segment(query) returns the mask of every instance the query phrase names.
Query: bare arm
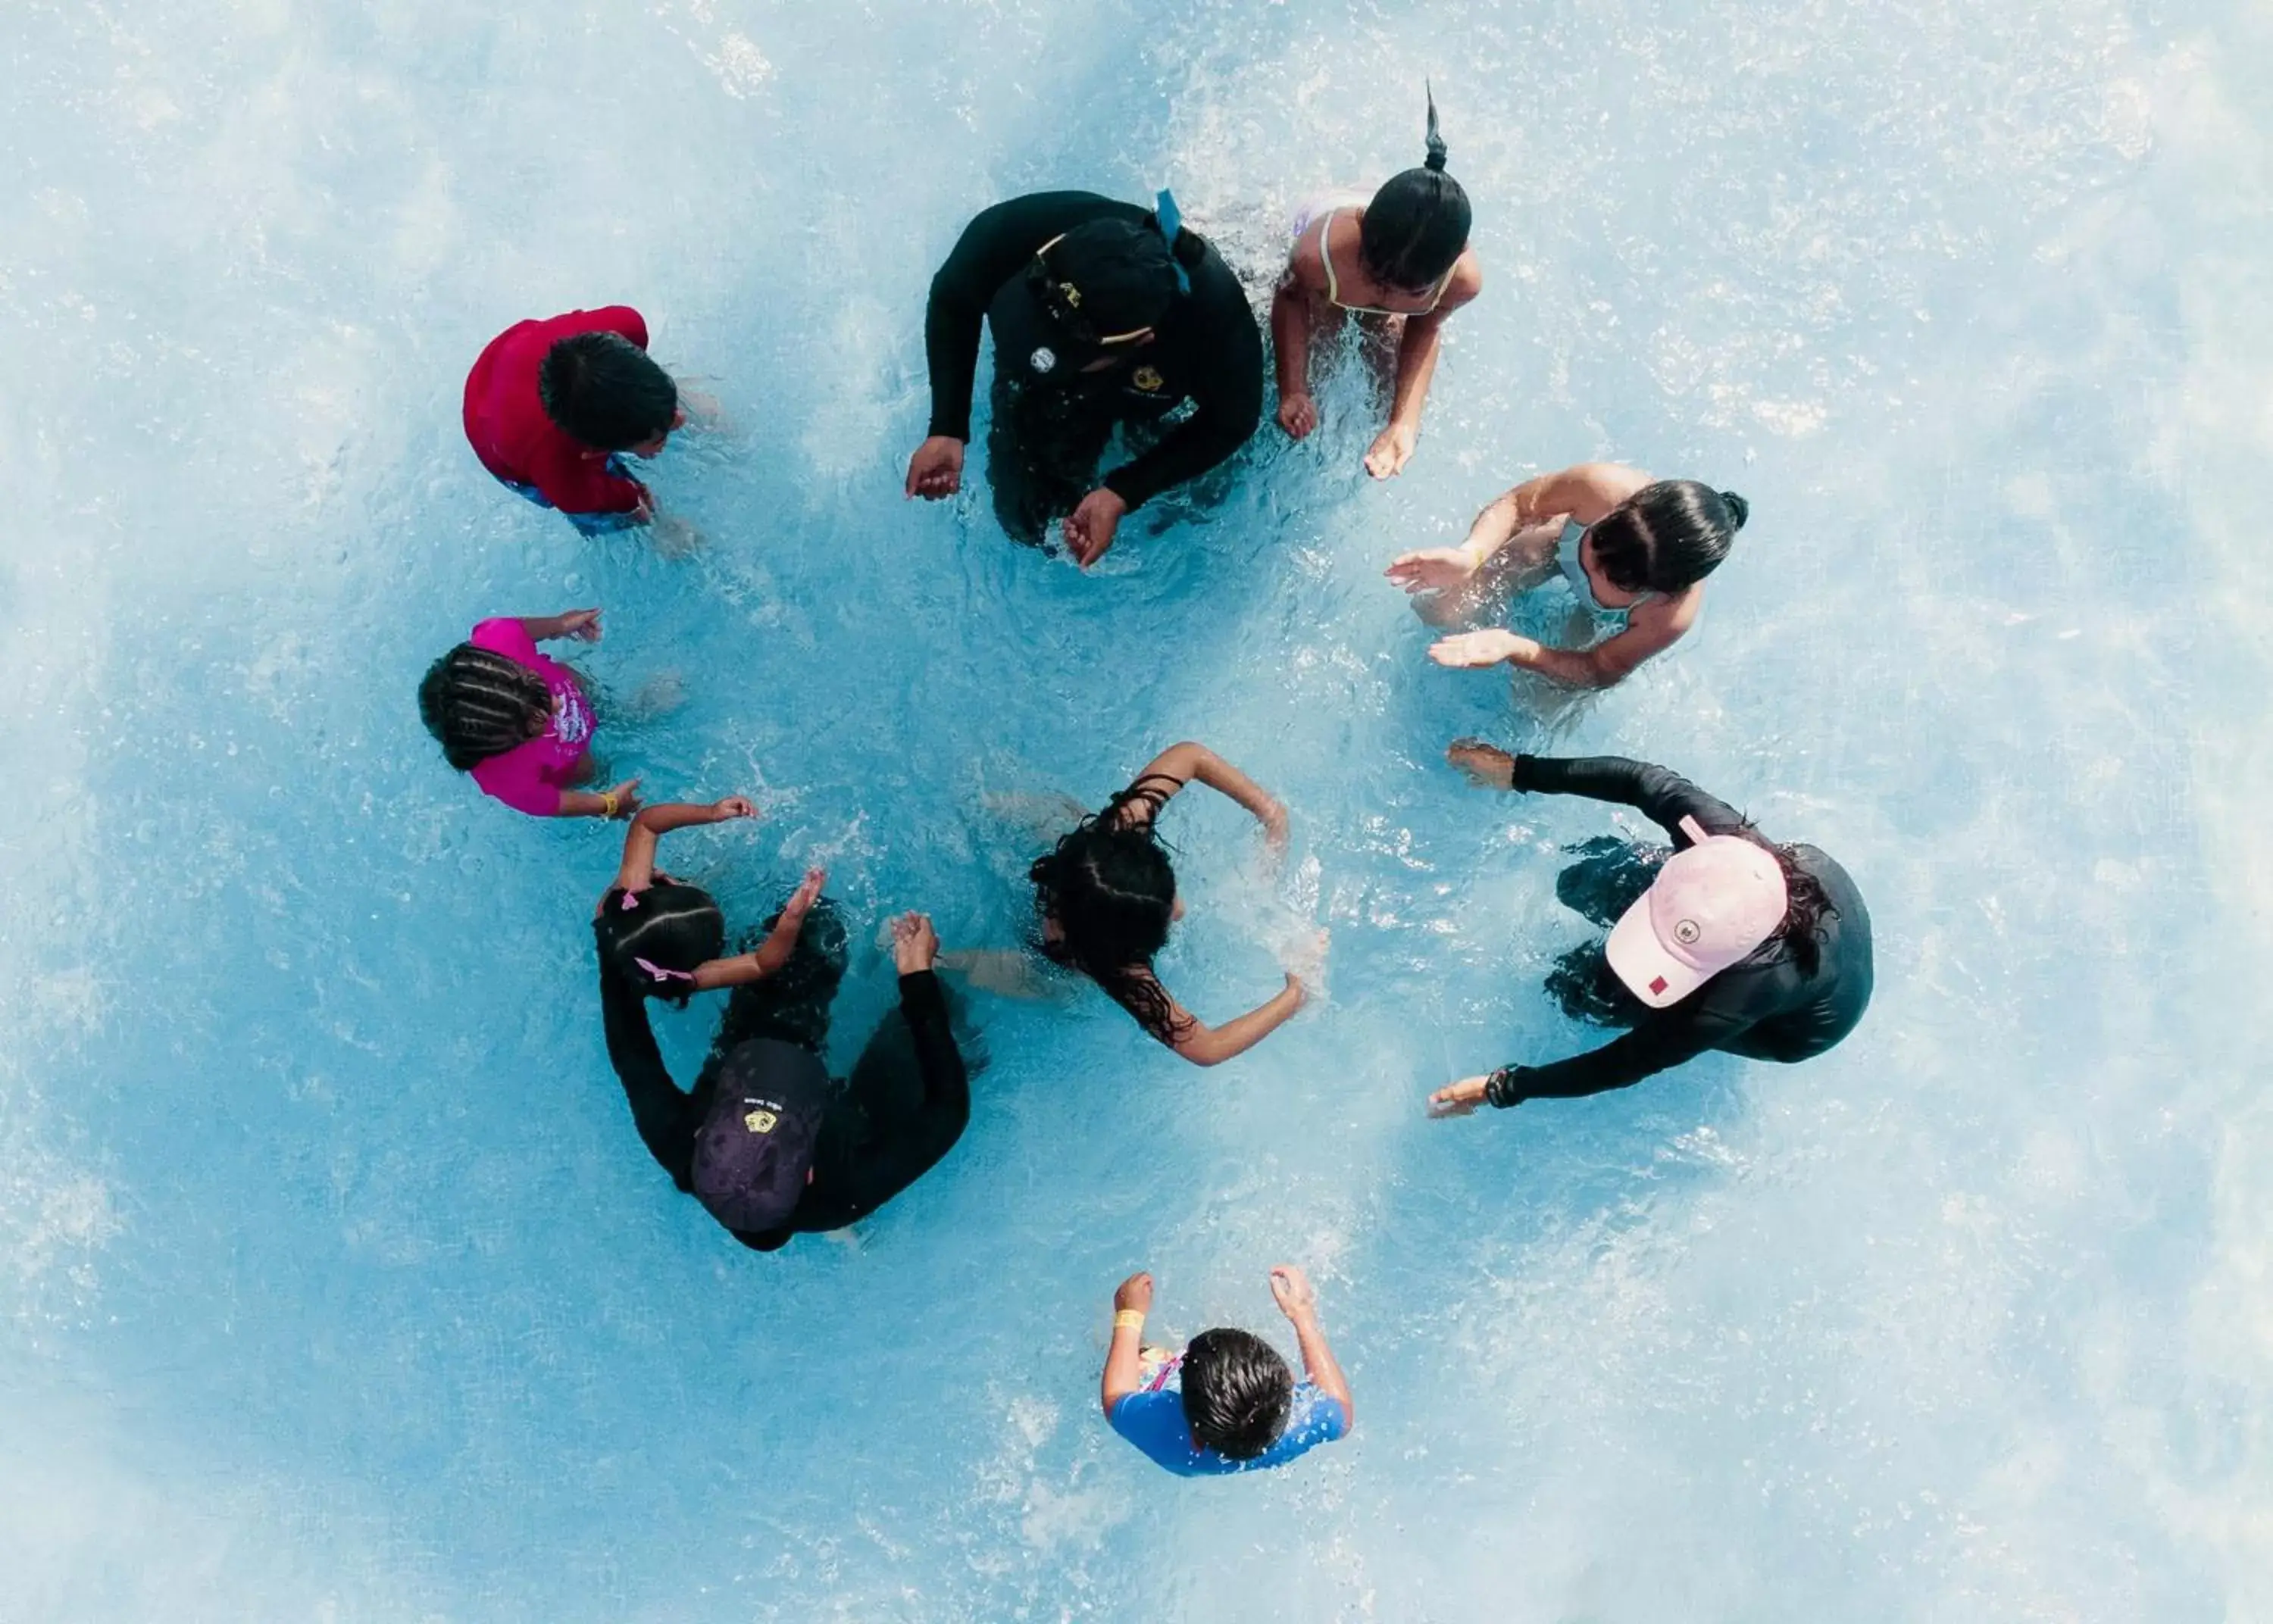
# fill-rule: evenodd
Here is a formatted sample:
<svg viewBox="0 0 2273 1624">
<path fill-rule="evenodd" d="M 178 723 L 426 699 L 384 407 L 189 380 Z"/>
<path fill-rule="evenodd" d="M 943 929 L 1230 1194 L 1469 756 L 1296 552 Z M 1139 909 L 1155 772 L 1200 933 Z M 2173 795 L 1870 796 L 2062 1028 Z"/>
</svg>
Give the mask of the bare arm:
<svg viewBox="0 0 2273 1624">
<path fill-rule="evenodd" d="M 1503 631 L 1476 632 L 1444 640 L 1437 647 L 1467 642 L 1486 644 L 1482 652 L 1569 686 L 1599 688 L 1612 685 L 1685 633 L 1701 609 L 1703 589 L 1700 582 L 1669 598 L 1651 600 L 1635 606 L 1624 630 L 1586 649 L 1567 649 L 1547 647 L 1532 639 Z M 1445 663 L 1474 663 L 1474 660 L 1442 660 Z"/>
<path fill-rule="evenodd" d="M 1187 741 L 1171 745 L 1144 768 L 1137 782 L 1149 777 L 1167 778 L 1182 784 L 1197 781 L 1228 797 L 1255 816 L 1275 842 L 1283 842 L 1287 834 L 1285 807 L 1238 768 L 1203 745 Z"/>
<path fill-rule="evenodd" d="M 1203 1067 L 1212 1066 L 1248 1051 L 1294 1015 L 1306 1002 L 1307 992 L 1297 976 L 1287 974 L 1282 990 L 1261 1006 L 1222 1025 L 1212 1028 L 1189 1013 L 1172 999 L 1172 1036 L 1165 1040 L 1175 1054 Z"/>
<path fill-rule="evenodd" d="M 669 803 L 649 806 L 636 813 L 627 832 L 624 851 L 612 887 L 636 893 L 651 885 L 657 842 L 662 834 L 681 827 L 757 816 L 754 806 L 746 797 L 733 797 L 709 805 Z"/>
<path fill-rule="evenodd" d="M 765 940 L 753 952 L 703 962 L 694 973 L 697 991 L 732 987 L 754 982 L 777 972 L 793 955 L 806 915 L 826 883 L 826 871 L 812 869 L 789 901 Z"/>
<path fill-rule="evenodd" d="M 641 809 L 636 791 L 639 780 L 635 777 L 626 781 L 602 793 L 571 790 L 561 791 L 555 816 L 565 817 L 628 818 Z"/>
<path fill-rule="evenodd" d="M 584 641 L 598 641 L 602 633 L 598 609 L 565 611 L 556 616 L 520 617 L 520 625 L 533 641 L 539 641 L 571 638 Z"/>
<path fill-rule="evenodd" d="M 1354 1407 L 1350 1389 L 1317 1321 L 1315 1291 L 1302 1270 L 1292 1265 L 1279 1265 L 1270 1272 L 1272 1295 L 1295 1331 L 1307 1376 L 1315 1386 L 1341 1404 L 1348 1425 L 1354 1425 Z"/>
<path fill-rule="evenodd" d="M 1271 317 L 1274 348 L 1277 388 L 1282 402 L 1309 395 L 1308 375 L 1310 326 L 1309 296 L 1291 266 L 1274 292 Z"/>
<path fill-rule="evenodd" d="M 1114 1295 L 1115 1321 L 1109 1349 L 1100 1381 L 1100 1404 L 1108 1419 L 1118 1402 L 1139 1390 L 1143 1321 L 1151 1306 L 1154 1283 L 1149 1273 L 1141 1271 L 1124 1281 Z"/>
</svg>

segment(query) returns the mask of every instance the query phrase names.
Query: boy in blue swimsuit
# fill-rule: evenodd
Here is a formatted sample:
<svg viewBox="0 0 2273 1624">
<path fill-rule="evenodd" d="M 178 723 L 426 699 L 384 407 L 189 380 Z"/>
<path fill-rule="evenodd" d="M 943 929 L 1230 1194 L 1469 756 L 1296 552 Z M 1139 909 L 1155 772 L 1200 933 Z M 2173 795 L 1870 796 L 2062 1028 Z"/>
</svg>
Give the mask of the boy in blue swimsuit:
<svg viewBox="0 0 2273 1624">
<path fill-rule="evenodd" d="M 1295 1330 L 1308 1380 L 1297 1386 L 1283 1357 L 1261 1338 L 1241 1329 L 1204 1330 L 1180 1352 L 1142 1345 L 1142 1329 L 1154 1289 L 1150 1273 L 1134 1274 L 1116 1290 L 1114 1334 L 1101 1382 L 1101 1404 L 1114 1429 L 1163 1468 L 1182 1476 L 1216 1475 L 1286 1464 L 1315 1447 L 1344 1438 L 1354 1422 L 1352 1396 L 1317 1321 L 1315 1291 L 1301 1269 L 1283 1264 L 1270 1270 L 1273 1298 Z"/>
</svg>

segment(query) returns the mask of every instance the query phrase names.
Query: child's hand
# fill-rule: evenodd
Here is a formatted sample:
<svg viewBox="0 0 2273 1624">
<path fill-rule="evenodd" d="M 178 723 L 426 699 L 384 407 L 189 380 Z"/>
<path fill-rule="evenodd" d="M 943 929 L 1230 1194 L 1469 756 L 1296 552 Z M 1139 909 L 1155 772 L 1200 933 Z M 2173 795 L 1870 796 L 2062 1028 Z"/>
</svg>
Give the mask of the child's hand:
<svg viewBox="0 0 2273 1624">
<path fill-rule="evenodd" d="M 1283 857 L 1289 843 L 1289 822 L 1285 805 L 1274 798 L 1270 800 L 1263 812 L 1257 814 L 1268 846 L 1274 857 Z"/>
<path fill-rule="evenodd" d="M 1417 429 L 1392 422 L 1375 440 L 1364 460 L 1367 472 L 1377 479 L 1391 478 L 1400 473 L 1414 453 L 1417 442 Z"/>
<path fill-rule="evenodd" d="M 1312 1285 L 1300 1267 L 1286 1264 L 1273 1267 L 1270 1272 L 1271 1290 L 1279 1308 L 1290 1321 L 1297 1321 L 1315 1314 L 1316 1293 Z"/>
<path fill-rule="evenodd" d="M 905 481 L 905 496 L 936 500 L 956 494 L 960 489 L 964 457 L 964 443 L 949 436 L 929 436 L 911 457 Z"/>
<path fill-rule="evenodd" d="M 919 912 L 911 912 L 892 922 L 896 970 L 903 976 L 933 970 L 939 950 L 939 940 L 930 917 Z"/>
<path fill-rule="evenodd" d="M 1306 1002 L 1310 984 L 1323 982 L 1332 935 L 1327 928 L 1319 928 L 1301 932 L 1283 947 L 1280 954 L 1282 970 L 1289 978 L 1302 986 Z"/>
<path fill-rule="evenodd" d="M 1497 628 L 1455 634 L 1438 640 L 1429 649 L 1430 658 L 1441 666 L 1456 669 L 1481 669 L 1501 663 L 1519 661 L 1519 656 L 1537 651 L 1539 645 L 1534 640 Z"/>
<path fill-rule="evenodd" d="M 601 610 L 597 608 L 565 611 L 556 617 L 555 637 L 572 639 L 587 642 L 596 642 L 602 638 Z"/>
<path fill-rule="evenodd" d="M 730 797 L 714 803 L 711 809 L 714 820 L 721 821 L 736 819 L 755 819 L 759 814 L 753 802 L 744 797 Z"/>
<path fill-rule="evenodd" d="M 1281 428 L 1292 439 L 1300 440 L 1307 437 L 1317 426 L 1318 419 L 1314 400 L 1307 393 L 1281 396 L 1277 411 L 1277 419 Z"/>
<path fill-rule="evenodd" d="M 1139 1271 L 1128 1277 L 1117 1289 L 1114 1299 L 1116 1311 L 1131 1310 L 1142 1313 L 1149 1313 L 1152 1306 L 1154 1286 L 1152 1276 L 1148 1272 Z"/>
<path fill-rule="evenodd" d="M 630 819 L 640 811 L 642 804 L 636 792 L 640 780 L 637 776 L 621 782 L 604 792 L 604 796 L 614 797 L 615 810 L 611 816 L 619 820 Z"/>
<path fill-rule="evenodd" d="M 826 882 L 826 872 L 818 866 L 808 870 L 803 880 L 784 906 L 784 916 L 785 920 L 801 920 L 818 899 Z"/>
<path fill-rule="evenodd" d="M 1471 554 L 1460 547 L 1416 550 L 1399 556 L 1385 571 L 1387 579 L 1410 594 L 1444 590 L 1463 586 L 1473 578 L 1478 566 Z"/>
</svg>

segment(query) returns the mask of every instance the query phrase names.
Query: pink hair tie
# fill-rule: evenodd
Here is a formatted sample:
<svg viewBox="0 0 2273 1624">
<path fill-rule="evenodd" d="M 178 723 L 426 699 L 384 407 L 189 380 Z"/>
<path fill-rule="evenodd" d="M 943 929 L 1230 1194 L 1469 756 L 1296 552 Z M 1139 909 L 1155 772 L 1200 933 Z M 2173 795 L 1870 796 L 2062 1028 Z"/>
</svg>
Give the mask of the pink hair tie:
<svg viewBox="0 0 2273 1624">
<path fill-rule="evenodd" d="M 675 979 L 694 983 L 697 977 L 689 972 L 660 967 L 643 958 L 635 957 L 634 963 L 655 981 L 661 983 Z"/>
<path fill-rule="evenodd" d="M 635 909 L 639 905 L 636 893 L 626 888 L 621 894 L 619 910 L 626 911 Z"/>
</svg>

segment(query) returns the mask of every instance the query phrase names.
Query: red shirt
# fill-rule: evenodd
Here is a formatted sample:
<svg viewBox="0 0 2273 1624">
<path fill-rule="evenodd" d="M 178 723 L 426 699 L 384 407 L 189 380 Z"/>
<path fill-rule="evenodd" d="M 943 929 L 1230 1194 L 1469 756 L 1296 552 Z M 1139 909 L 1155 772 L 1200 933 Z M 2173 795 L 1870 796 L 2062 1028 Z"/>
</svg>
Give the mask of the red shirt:
<svg viewBox="0 0 2273 1624">
<path fill-rule="evenodd" d="M 469 440 L 484 467 L 501 481 L 533 488 L 563 513 L 628 513 L 647 498 L 640 482 L 610 472 L 609 461 L 568 435 L 546 414 L 538 393 L 538 369 L 551 347 L 563 339 L 589 332 L 613 332 L 646 349 L 649 333 L 641 315 L 631 307 L 617 306 L 521 322 L 499 335 L 480 355 L 467 379 L 462 418 Z"/>
</svg>

